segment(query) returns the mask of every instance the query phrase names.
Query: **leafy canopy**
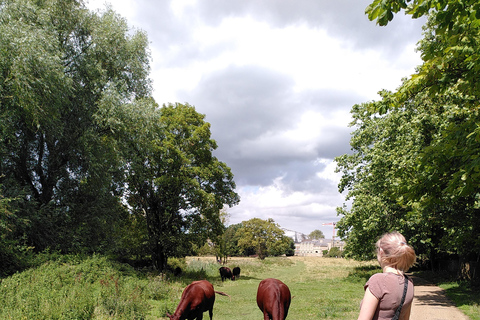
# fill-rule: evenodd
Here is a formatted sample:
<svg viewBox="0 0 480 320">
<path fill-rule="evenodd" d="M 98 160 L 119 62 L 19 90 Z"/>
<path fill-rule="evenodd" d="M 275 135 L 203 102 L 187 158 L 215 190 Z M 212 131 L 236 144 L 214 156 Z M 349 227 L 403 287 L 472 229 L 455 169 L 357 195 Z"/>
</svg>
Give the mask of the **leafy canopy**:
<svg viewBox="0 0 480 320">
<path fill-rule="evenodd" d="M 395 229 L 404 233 L 410 240 L 419 254 L 433 261 L 449 255 L 457 255 L 463 258 L 476 260 L 480 251 L 480 240 L 479 219 L 480 197 L 477 187 L 480 183 L 479 160 L 480 143 L 479 114 L 479 86 L 478 81 L 480 42 L 480 4 L 476 1 L 427 1 L 385 1 L 376 0 L 365 10 L 371 19 L 383 26 L 393 19 L 394 14 L 403 10 L 414 17 L 428 15 L 428 21 L 424 28 L 424 37 L 418 44 L 423 63 L 412 76 L 406 78 L 396 92 L 380 91 L 381 100 L 355 105 L 352 109 L 354 132 L 351 140 L 352 154 L 340 156 L 336 159 L 339 171 L 343 174 L 339 187 L 339 191 L 348 191 L 347 198 L 353 200 L 351 208 L 337 208 L 342 219 L 337 225 L 340 235 L 347 238 L 347 253 L 357 258 L 366 259 L 372 257 L 374 240 L 383 233 Z"/>
<path fill-rule="evenodd" d="M 245 253 L 253 249 L 260 259 L 263 259 L 268 256 L 276 256 L 284 254 L 289 250 L 291 243 L 290 238 L 284 235 L 284 231 L 270 218 L 266 220 L 258 218 L 254 218 L 242 222 L 242 226 L 237 230 L 236 235 L 238 239 L 238 245 Z"/>
</svg>

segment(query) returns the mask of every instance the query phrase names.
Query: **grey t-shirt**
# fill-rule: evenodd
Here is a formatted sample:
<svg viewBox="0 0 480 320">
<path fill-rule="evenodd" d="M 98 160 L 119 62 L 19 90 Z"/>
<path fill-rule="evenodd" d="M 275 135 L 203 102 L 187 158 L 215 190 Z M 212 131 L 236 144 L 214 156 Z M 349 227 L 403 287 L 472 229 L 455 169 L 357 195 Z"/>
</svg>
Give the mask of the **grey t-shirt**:
<svg viewBox="0 0 480 320">
<path fill-rule="evenodd" d="M 405 277 L 403 275 L 399 275 L 392 273 L 377 273 L 370 277 L 364 287 L 365 290 L 369 288 L 371 292 L 379 301 L 373 320 L 391 320 L 394 315 L 396 310 L 400 304 L 403 294 L 405 281 Z M 403 307 L 402 308 L 402 314 L 408 306 L 408 305 L 412 303 L 414 294 L 414 285 L 410 278 L 409 281 L 407 291 Z"/>
</svg>

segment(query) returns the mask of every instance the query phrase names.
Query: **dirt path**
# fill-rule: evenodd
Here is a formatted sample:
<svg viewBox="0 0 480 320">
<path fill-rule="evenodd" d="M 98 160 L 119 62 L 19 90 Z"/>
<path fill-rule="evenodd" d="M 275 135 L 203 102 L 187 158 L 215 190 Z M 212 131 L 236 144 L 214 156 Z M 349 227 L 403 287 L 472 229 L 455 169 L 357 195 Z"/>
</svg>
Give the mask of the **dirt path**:
<svg viewBox="0 0 480 320">
<path fill-rule="evenodd" d="M 453 304 L 445 295 L 444 290 L 439 287 L 435 286 L 420 278 L 412 276 L 415 287 L 415 294 L 410 319 L 411 320 L 469 320 L 469 318 L 465 315 L 456 307 Z"/>
</svg>

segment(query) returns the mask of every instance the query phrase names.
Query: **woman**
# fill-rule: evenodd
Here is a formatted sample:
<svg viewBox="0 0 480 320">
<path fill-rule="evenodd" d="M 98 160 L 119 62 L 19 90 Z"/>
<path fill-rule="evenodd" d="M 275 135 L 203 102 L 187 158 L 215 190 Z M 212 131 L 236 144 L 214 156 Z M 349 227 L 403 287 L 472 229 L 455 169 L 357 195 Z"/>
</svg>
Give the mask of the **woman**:
<svg viewBox="0 0 480 320">
<path fill-rule="evenodd" d="M 404 273 L 416 262 L 416 256 L 413 248 L 407 244 L 404 236 L 397 232 L 384 234 L 376 243 L 377 253 L 377 258 L 384 273 L 378 273 L 371 276 L 364 287 L 365 291 L 358 320 L 390 320 L 394 317 L 395 313 L 401 302 L 405 286 L 405 281 L 408 281 L 407 289 L 403 306 L 402 306 L 399 318 L 401 320 L 409 320 L 414 293 L 413 283 L 410 279 L 406 278 Z"/>
</svg>

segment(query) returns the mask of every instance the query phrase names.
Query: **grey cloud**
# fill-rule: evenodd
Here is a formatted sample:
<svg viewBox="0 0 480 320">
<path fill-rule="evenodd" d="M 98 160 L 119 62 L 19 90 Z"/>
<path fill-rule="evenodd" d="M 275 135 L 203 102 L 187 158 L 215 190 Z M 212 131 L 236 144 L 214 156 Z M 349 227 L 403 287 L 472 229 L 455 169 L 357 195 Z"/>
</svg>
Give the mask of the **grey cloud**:
<svg viewBox="0 0 480 320">
<path fill-rule="evenodd" d="M 198 85 L 194 92 L 182 92 L 183 101 L 188 101 L 196 107 L 197 111 L 206 115 L 206 120 L 211 124 L 212 138 L 216 140 L 219 146 L 215 154 L 221 160 L 231 167 L 238 185 L 256 185 L 265 186 L 270 185 L 275 178 L 282 176 L 293 191 L 306 191 L 315 192 L 326 188 L 324 180 L 314 175 L 323 168 L 314 162 L 319 158 L 333 158 L 349 151 L 350 129 L 333 123 L 325 125 L 323 136 L 308 141 L 309 147 L 298 145 L 295 141 L 283 139 L 282 133 L 297 126 L 301 115 L 308 110 L 319 111 L 327 115 L 341 109 L 349 110 L 355 99 L 360 98 L 355 94 L 334 90 L 311 91 L 296 93 L 291 89 L 294 83 L 288 76 L 263 68 L 254 66 L 238 67 L 232 66 L 224 70 L 207 75 Z"/>
<path fill-rule="evenodd" d="M 205 113 L 208 121 L 215 125 L 212 129 L 213 133 L 219 132 L 218 139 L 227 139 L 233 143 L 241 139 L 249 139 L 253 137 L 257 137 L 264 132 L 282 130 L 289 126 L 293 120 L 299 116 L 289 103 L 292 94 L 291 89 L 294 83 L 289 77 L 267 69 L 253 66 L 239 67 L 232 66 L 226 69 L 205 76 L 191 95 L 186 92 L 188 101 L 192 101 L 200 113 Z"/>
</svg>

